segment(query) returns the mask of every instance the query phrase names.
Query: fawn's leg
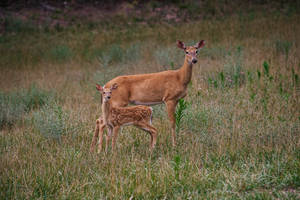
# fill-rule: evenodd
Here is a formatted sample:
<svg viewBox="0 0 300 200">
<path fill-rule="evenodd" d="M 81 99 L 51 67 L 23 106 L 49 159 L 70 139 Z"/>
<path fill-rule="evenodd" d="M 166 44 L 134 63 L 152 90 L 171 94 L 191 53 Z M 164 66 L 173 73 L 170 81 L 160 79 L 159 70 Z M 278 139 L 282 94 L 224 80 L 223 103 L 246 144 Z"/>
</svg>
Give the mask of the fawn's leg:
<svg viewBox="0 0 300 200">
<path fill-rule="evenodd" d="M 108 133 L 106 135 L 106 144 L 105 151 L 107 154 L 109 143 L 109 141 L 112 134 L 112 127 L 107 125 L 106 128 L 107 126 L 107 131 Z"/>
<path fill-rule="evenodd" d="M 105 126 L 106 125 L 102 123 L 98 126 L 100 127 L 99 130 L 99 138 L 98 149 L 97 153 L 100 153 L 102 151 L 103 137 L 103 133 Z"/>
<path fill-rule="evenodd" d="M 153 149 L 155 147 L 156 143 L 157 136 L 157 132 L 156 128 L 149 124 L 150 123 L 144 122 L 140 122 L 134 125 L 138 126 L 137 127 L 149 133 L 151 137 L 150 145 L 150 149 Z"/>
<path fill-rule="evenodd" d="M 96 120 L 96 123 L 94 135 L 92 141 L 90 148 L 90 152 L 93 152 L 96 144 L 97 143 L 97 139 L 99 134 L 100 122 L 100 118 Z"/>
<path fill-rule="evenodd" d="M 113 128 L 113 132 L 112 147 L 112 151 L 114 151 L 115 147 L 115 143 L 117 139 L 118 134 L 120 127 L 121 126 L 116 126 Z"/>
</svg>

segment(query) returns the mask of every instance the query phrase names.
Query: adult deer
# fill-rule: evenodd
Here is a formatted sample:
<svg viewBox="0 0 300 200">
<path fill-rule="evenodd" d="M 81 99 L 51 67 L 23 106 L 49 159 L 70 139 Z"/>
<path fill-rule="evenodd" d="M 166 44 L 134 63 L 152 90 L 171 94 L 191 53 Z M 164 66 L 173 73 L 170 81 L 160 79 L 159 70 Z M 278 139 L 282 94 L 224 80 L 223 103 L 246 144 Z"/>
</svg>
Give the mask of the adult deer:
<svg viewBox="0 0 300 200">
<path fill-rule="evenodd" d="M 133 75 L 119 76 L 111 80 L 105 84 L 106 89 L 117 83 L 119 86 L 112 95 L 111 103 L 113 107 L 125 107 L 130 103 L 140 105 L 152 105 L 165 103 L 169 119 L 171 124 L 172 142 L 173 146 L 175 146 L 175 110 L 179 99 L 185 97 L 187 93 L 187 86 L 191 79 L 193 64 L 197 63 L 197 55 L 199 50 L 205 45 L 205 41 L 203 39 L 194 46 L 187 46 L 181 41 L 177 41 L 177 46 L 185 51 L 185 56 L 184 63 L 180 69 L 164 71 L 156 73 Z"/>
<path fill-rule="evenodd" d="M 133 125 L 149 133 L 151 137 L 150 148 L 152 150 L 156 144 L 157 132 L 156 128 L 151 125 L 152 117 L 152 113 L 153 111 L 151 107 L 139 105 L 138 106 L 120 107 L 113 107 L 111 104 L 111 97 L 114 92 L 112 91 L 118 88 L 118 85 L 115 83 L 109 88 L 102 87 L 97 84 L 96 87 L 97 90 L 102 93 L 103 98 L 102 109 L 102 116 L 96 122 L 95 134 L 94 135 L 91 146 L 91 152 L 93 151 L 98 137 L 99 136 L 98 152 L 101 152 L 102 147 L 103 130 L 106 125 L 108 129 L 108 133 L 106 137 L 106 151 L 107 153 L 108 143 L 112 133 L 113 133 L 112 148 L 113 151 L 119 130 L 122 126 L 129 125 Z"/>
</svg>

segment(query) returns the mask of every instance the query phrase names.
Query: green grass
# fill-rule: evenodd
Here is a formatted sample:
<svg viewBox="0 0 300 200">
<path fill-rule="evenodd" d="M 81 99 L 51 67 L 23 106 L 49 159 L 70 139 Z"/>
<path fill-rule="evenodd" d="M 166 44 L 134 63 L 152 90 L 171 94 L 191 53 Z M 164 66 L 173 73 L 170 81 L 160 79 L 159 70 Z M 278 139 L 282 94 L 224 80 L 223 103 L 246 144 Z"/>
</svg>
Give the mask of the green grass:
<svg viewBox="0 0 300 200">
<path fill-rule="evenodd" d="M 300 119 L 299 76 L 300 72 L 299 47 L 300 42 L 299 15 L 295 14 L 291 16 L 255 12 L 249 20 L 236 16 L 225 17 L 222 21 L 208 19 L 175 25 L 158 24 L 151 26 L 137 25 L 120 29 L 109 28 L 104 30 L 96 24 L 92 31 L 84 27 L 68 28 L 58 31 L 19 32 L 0 36 L 0 60 L 1 116 L 8 116 L 0 132 L 0 199 L 201 199 L 300 199 Z M 199 62 L 193 67 L 193 76 L 188 88 L 188 94 L 185 98 L 186 106 L 178 115 L 180 130 L 177 134 L 177 147 L 172 147 L 169 123 L 164 105 L 154 106 L 154 125 L 158 130 L 158 139 L 156 147 L 151 154 L 148 148 L 150 137 L 135 127 L 126 127 L 120 132 L 116 146 L 116 153 L 90 153 L 89 148 L 92 138 L 96 120 L 101 114 L 100 97 L 95 88 L 95 83 L 103 84 L 118 75 L 156 72 L 181 66 L 184 58 L 184 52 L 176 47 L 177 38 L 193 45 L 197 40 L 206 39 L 206 46 L 200 52 L 198 58 Z M 34 82 L 42 87 L 31 86 Z M 55 92 L 55 98 L 49 98 L 53 95 L 50 91 Z M 15 90 L 22 87 L 31 89 Z M 213 3 L 207 9 L 215 7 Z"/>
<path fill-rule="evenodd" d="M 54 93 L 50 91 L 46 91 L 39 88 L 34 84 L 28 89 L 26 90 L 21 90 L 7 93 L 5 92 L 1 92 L 0 95 L 0 102 L 1 102 L 0 106 L 1 110 L 0 117 L 0 128 L 7 127 L 11 127 L 16 123 L 22 119 L 24 115 L 33 109 L 36 109 L 42 106 L 46 103 L 51 99 L 54 98 Z"/>
</svg>

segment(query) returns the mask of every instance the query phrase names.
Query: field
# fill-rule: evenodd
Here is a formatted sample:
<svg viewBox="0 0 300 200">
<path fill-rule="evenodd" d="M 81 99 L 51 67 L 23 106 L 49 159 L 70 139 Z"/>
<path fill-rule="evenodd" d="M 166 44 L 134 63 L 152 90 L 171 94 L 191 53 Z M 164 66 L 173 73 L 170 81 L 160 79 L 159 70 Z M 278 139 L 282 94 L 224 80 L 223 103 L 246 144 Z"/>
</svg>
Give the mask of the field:
<svg viewBox="0 0 300 200">
<path fill-rule="evenodd" d="M 117 27 L 98 24 L 94 25 L 46 28 L 36 30 L 12 19 L 7 20 L 8 32 L 0 35 L 0 129 L 0 199 L 300 199 L 300 191 L 300 15 L 296 13 L 289 14 L 265 12 L 261 11 L 227 16 L 223 18 L 212 18 L 176 23 L 160 23 L 148 25 L 141 23 Z M 175 46 L 178 38 L 191 46 L 203 39 L 207 44 L 199 53 L 198 62 L 193 68 L 193 76 L 188 88 L 188 94 L 177 108 L 177 146 L 172 148 L 169 124 L 164 105 L 154 106 L 154 125 L 159 131 L 157 146 L 152 153 L 148 150 L 149 136 L 135 127 L 125 127 L 119 135 L 115 153 L 90 153 L 89 149 L 93 134 L 96 120 L 101 114 L 100 96 L 95 87 L 95 83 L 104 84 L 117 75 L 147 73 L 179 68 L 184 62 L 184 52 Z"/>
</svg>

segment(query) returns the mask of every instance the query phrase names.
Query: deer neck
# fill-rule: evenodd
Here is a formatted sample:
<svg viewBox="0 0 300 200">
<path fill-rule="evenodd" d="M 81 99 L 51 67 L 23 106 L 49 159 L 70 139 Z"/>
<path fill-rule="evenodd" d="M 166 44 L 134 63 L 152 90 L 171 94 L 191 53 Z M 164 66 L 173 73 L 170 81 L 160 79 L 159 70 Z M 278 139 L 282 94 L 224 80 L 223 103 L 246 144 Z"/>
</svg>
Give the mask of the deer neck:
<svg viewBox="0 0 300 200">
<path fill-rule="evenodd" d="M 190 82 L 192 75 L 192 63 L 189 63 L 187 60 L 187 58 L 185 58 L 183 66 L 181 67 L 179 71 L 180 73 L 180 79 L 183 84 L 186 85 Z"/>
<path fill-rule="evenodd" d="M 105 101 L 103 100 L 102 106 L 103 120 L 106 125 L 107 123 L 109 118 L 111 107 L 111 105 L 109 101 Z"/>
</svg>

